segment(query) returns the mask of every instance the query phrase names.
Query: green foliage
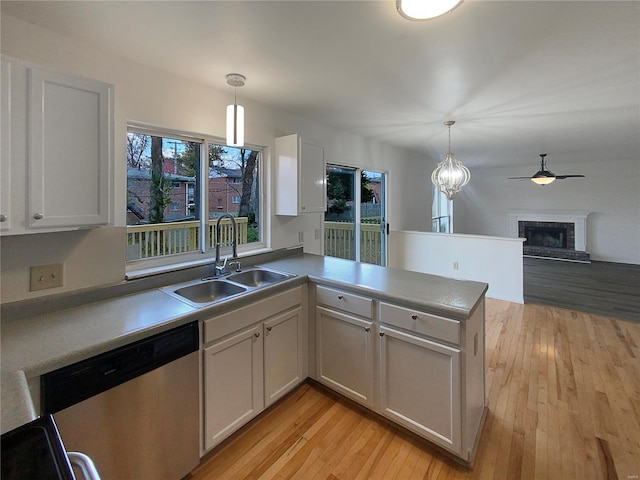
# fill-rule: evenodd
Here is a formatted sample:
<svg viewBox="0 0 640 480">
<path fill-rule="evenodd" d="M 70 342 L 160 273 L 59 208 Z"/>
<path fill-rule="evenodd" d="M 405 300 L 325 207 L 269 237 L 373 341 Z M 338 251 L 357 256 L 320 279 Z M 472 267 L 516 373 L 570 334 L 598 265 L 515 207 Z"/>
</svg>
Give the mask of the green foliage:
<svg viewBox="0 0 640 480">
<path fill-rule="evenodd" d="M 367 203 L 371 202 L 374 197 L 374 192 L 369 188 L 370 180 L 365 171 L 361 171 L 361 203 Z"/>
</svg>

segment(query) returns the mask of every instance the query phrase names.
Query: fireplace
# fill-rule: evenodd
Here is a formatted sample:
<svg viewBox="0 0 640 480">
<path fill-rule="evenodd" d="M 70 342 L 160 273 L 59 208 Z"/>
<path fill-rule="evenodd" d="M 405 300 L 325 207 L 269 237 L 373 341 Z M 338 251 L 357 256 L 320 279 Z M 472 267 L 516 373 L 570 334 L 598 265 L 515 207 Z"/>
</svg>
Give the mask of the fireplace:
<svg viewBox="0 0 640 480">
<path fill-rule="evenodd" d="M 590 257 L 586 249 L 586 220 L 589 212 L 545 212 L 513 211 L 509 213 L 510 219 L 510 236 L 517 238 L 524 238 L 523 251 L 523 256 L 531 256 L 583 262 L 590 262 Z"/>
<path fill-rule="evenodd" d="M 564 249 L 575 250 L 575 224 L 566 222 L 548 222 L 518 221 L 519 237 L 526 239 L 524 246 L 529 247 L 540 247 Z"/>
</svg>

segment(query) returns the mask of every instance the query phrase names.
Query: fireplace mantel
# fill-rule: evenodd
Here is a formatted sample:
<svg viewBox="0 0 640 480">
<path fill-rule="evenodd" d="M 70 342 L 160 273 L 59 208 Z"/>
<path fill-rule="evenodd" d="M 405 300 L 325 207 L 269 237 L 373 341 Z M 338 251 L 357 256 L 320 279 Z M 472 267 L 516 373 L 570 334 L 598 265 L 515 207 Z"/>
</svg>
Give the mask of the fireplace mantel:
<svg viewBox="0 0 640 480">
<path fill-rule="evenodd" d="M 544 211 L 522 210 L 514 210 L 508 212 L 509 220 L 509 237 L 514 238 L 518 238 L 518 221 L 543 222 L 560 222 L 573 223 L 575 226 L 575 250 L 580 251 L 587 251 L 587 242 L 586 227 L 587 217 L 592 212 L 582 211 Z"/>
</svg>

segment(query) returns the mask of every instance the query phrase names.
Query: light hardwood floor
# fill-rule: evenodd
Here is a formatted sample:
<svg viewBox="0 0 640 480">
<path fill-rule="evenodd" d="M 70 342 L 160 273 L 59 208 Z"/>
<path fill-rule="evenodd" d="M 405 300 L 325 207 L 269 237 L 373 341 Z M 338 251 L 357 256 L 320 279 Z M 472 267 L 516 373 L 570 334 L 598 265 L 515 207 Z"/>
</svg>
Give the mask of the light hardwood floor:
<svg viewBox="0 0 640 480">
<path fill-rule="evenodd" d="M 449 480 L 458 479 L 637 479 L 640 474 L 640 323 L 534 304 L 521 305 L 487 298 L 486 382 L 489 412 L 483 429 L 474 467 L 470 469 L 460 466 L 422 440 L 388 424 L 336 395 L 314 385 L 305 384 L 207 456 L 189 478 L 196 480 L 246 479 L 302 479 L 306 480 L 409 479 Z"/>
</svg>

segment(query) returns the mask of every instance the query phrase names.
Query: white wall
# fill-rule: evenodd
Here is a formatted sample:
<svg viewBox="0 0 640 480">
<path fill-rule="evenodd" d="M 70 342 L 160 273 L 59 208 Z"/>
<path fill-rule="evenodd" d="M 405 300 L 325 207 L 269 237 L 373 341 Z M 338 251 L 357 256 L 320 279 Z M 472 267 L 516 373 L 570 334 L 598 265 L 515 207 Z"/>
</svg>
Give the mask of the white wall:
<svg viewBox="0 0 640 480">
<path fill-rule="evenodd" d="M 554 164 L 551 169 L 557 174 L 566 173 L 585 174 L 585 178 L 558 180 L 549 185 L 541 187 L 528 180 L 508 180 L 507 177 L 531 175 L 537 168 L 534 162 L 531 167 L 478 169 L 473 170 L 471 181 L 456 197 L 454 204 L 455 232 L 460 233 L 501 236 L 509 237 L 508 210 L 565 211 L 592 211 L 587 220 L 587 244 L 592 260 L 640 264 L 640 158 L 617 159 L 604 158 L 597 162 L 574 164 Z"/>
<path fill-rule="evenodd" d="M 480 281 L 489 284 L 488 297 L 524 304 L 523 285 L 522 239 L 517 239 L 470 235 L 446 234 L 426 232 L 394 231 L 390 236 L 389 266 L 414 271 L 464 280 Z"/>
<path fill-rule="evenodd" d="M 115 226 L 90 231 L 3 237 L 0 241 L 2 290 L 0 301 L 6 302 L 123 281 L 125 273 L 125 202 L 126 180 L 125 142 L 127 121 L 142 122 L 172 129 L 224 137 L 225 107 L 232 100 L 233 90 L 219 91 L 184 78 L 169 75 L 112 55 L 6 15 L 2 15 L 0 47 L 3 54 L 40 64 L 63 72 L 85 76 L 115 85 L 115 140 L 114 197 Z M 326 162 L 359 166 L 389 173 L 389 222 L 396 229 L 425 229 L 429 227 L 430 196 L 429 177 L 431 165 L 424 164 L 421 156 L 400 149 L 382 145 L 304 118 L 258 104 L 243 101 L 246 111 L 246 142 L 266 147 L 264 160 L 268 166 L 275 137 L 297 132 L 326 146 Z M 304 231 L 305 250 L 320 253 L 321 241 L 315 239 L 315 229 L 321 228 L 322 214 L 313 214 L 295 218 L 271 216 L 268 220 L 271 226 L 271 246 L 276 249 L 298 244 L 298 232 Z M 32 293 L 28 289 L 28 270 L 31 265 L 65 262 L 65 287 Z M 273 186 L 267 185 L 265 189 L 268 193 Z"/>
</svg>

